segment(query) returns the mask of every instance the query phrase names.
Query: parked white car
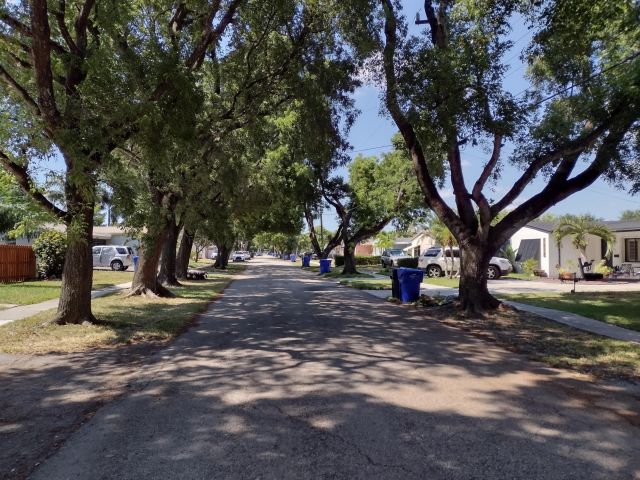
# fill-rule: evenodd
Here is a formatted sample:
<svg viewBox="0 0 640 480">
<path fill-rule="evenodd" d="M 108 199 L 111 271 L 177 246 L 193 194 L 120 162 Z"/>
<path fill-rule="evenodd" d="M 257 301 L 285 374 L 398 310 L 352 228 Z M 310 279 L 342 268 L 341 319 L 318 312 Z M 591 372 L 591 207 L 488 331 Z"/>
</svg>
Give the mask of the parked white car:
<svg viewBox="0 0 640 480">
<path fill-rule="evenodd" d="M 93 263 L 93 267 L 109 267 L 113 270 L 120 271 L 126 270 L 133 262 L 134 251 L 131 247 L 119 245 L 105 245 L 103 246 L 94 246 L 92 249 Z"/>
<path fill-rule="evenodd" d="M 241 261 L 242 262 L 246 260 L 244 252 L 240 251 L 234 251 L 232 255 L 231 256 L 232 261 L 235 262 Z"/>
<path fill-rule="evenodd" d="M 437 277 L 444 276 L 448 270 L 452 270 L 453 274 L 457 274 L 460 268 L 460 249 L 455 247 L 451 250 L 446 248 L 447 255 L 445 263 L 445 249 L 441 247 L 433 247 L 425 251 L 419 258 L 418 267 L 425 270 L 427 277 Z M 496 279 L 511 272 L 514 269 L 508 259 L 501 257 L 492 257 L 487 272 L 487 279 Z"/>
</svg>

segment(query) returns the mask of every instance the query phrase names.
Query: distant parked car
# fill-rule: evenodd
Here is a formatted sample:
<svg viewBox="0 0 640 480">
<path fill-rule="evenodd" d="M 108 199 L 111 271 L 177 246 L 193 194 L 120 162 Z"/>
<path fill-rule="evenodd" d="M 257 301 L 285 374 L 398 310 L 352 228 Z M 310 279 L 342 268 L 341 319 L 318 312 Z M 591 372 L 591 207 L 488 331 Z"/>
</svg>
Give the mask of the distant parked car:
<svg viewBox="0 0 640 480">
<path fill-rule="evenodd" d="M 397 264 L 397 260 L 401 258 L 407 258 L 409 257 L 403 250 L 399 249 L 390 249 L 383 251 L 381 257 L 382 267 L 391 267 Z"/>
<path fill-rule="evenodd" d="M 459 248 L 455 247 L 451 250 L 449 248 L 433 247 L 425 251 L 420 257 L 418 267 L 425 270 L 428 277 L 437 277 L 444 276 L 447 270 L 452 270 L 453 274 L 457 274 L 460 268 L 460 252 Z M 487 279 L 496 279 L 511 272 L 513 268 L 509 260 L 505 258 L 495 256 L 491 258 L 489 266 L 487 270 Z M 446 262 L 445 259 L 445 249 L 446 251 Z"/>
<path fill-rule="evenodd" d="M 129 266 L 133 263 L 133 257 L 135 253 L 131 247 L 118 245 L 106 245 L 102 246 L 96 246 L 92 248 L 93 263 L 93 267 L 109 267 L 113 270 L 118 271 L 122 271 L 127 270 Z"/>
<path fill-rule="evenodd" d="M 233 262 L 243 262 L 245 261 L 245 257 L 243 252 L 241 251 L 236 251 L 232 253 L 231 258 Z"/>
</svg>

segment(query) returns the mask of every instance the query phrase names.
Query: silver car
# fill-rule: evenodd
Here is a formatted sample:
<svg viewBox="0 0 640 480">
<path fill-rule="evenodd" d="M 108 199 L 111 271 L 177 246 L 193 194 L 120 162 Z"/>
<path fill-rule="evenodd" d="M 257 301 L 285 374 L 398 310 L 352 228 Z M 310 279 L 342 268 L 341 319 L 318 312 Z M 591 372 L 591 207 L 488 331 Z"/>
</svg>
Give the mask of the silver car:
<svg viewBox="0 0 640 480">
<path fill-rule="evenodd" d="M 401 249 L 387 249 L 382 253 L 381 258 L 381 262 L 383 267 L 392 267 L 397 265 L 397 260 L 404 258 L 411 258 Z"/>
<path fill-rule="evenodd" d="M 418 267 L 425 270 L 427 277 L 439 277 L 444 275 L 447 271 L 452 270 L 452 274 L 457 274 L 460 268 L 460 249 L 455 247 L 451 250 L 446 247 L 446 260 L 445 257 L 445 249 L 438 247 L 431 247 L 420 256 Z M 487 270 L 487 279 L 491 280 L 510 273 L 513 269 L 511 264 L 508 259 L 494 256 L 490 259 L 490 264 Z"/>
<path fill-rule="evenodd" d="M 134 251 L 131 247 L 119 245 L 105 245 L 103 246 L 95 246 L 92 248 L 93 262 L 93 267 L 109 267 L 113 270 L 118 271 L 125 271 L 133 262 Z"/>
</svg>

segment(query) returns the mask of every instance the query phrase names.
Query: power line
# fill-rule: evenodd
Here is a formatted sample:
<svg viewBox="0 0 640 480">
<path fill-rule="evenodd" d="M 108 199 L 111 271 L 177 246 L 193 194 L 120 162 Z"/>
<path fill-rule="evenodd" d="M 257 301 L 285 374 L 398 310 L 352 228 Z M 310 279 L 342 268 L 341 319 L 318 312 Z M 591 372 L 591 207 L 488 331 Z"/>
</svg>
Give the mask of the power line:
<svg viewBox="0 0 640 480">
<path fill-rule="evenodd" d="M 593 79 L 626 63 L 640 56 L 640 51 L 639 51 L 632 54 L 620 61 L 591 75 L 584 80 L 580 82 L 575 83 L 548 96 L 539 101 L 532 105 L 532 107 L 538 106 L 545 102 L 554 98 L 576 87 L 581 86 L 585 84 Z M 530 90 L 527 88 L 514 95 L 517 97 Z"/>
<path fill-rule="evenodd" d="M 588 191 L 594 193 L 606 196 L 610 198 L 612 198 L 624 201 L 631 203 L 640 204 L 640 201 L 631 199 L 616 195 L 613 195 L 609 193 L 596 190 L 592 188 L 588 188 L 583 191 Z"/>
<path fill-rule="evenodd" d="M 393 144 L 386 144 L 388 145 L 383 145 L 379 146 L 366 148 L 355 150 L 354 150 L 350 153 L 355 153 L 372 150 L 380 149 L 384 148 L 393 147 Z"/>
</svg>

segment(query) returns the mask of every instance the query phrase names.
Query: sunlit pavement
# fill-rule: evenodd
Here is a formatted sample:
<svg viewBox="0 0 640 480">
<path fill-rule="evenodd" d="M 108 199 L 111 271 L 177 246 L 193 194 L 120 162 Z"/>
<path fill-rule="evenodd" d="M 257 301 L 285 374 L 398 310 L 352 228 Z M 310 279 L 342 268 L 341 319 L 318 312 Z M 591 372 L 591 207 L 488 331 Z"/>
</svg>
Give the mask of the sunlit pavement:
<svg viewBox="0 0 640 480">
<path fill-rule="evenodd" d="M 320 478 L 361 479 L 481 479 L 502 478 L 535 479 L 640 478 L 639 400 L 610 386 L 606 391 L 589 383 L 585 378 L 539 365 L 398 306 L 391 305 L 360 291 L 340 287 L 278 260 L 253 259 L 249 267 L 194 326 L 137 376 L 126 396 L 102 409 L 37 470 L 34 479 L 116 478 L 121 479 L 297 479 Z"/>
</svg>

